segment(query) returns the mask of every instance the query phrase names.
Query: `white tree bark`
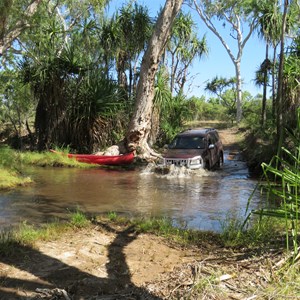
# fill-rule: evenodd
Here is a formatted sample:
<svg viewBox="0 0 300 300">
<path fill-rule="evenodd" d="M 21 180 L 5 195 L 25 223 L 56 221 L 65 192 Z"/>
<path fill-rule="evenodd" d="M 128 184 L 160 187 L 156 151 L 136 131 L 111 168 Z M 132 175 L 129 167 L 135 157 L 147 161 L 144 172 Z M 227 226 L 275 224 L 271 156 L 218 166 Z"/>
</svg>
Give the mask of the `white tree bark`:
<svg viewBox="0 0 300 300">
<path fill-rule="evenodd" d="M 235 14 L 234 9 L 230 12 L 235 16 L 233 17 L 229 16 L 222 12 L 222 17 L 230 24 L 233 30 L 236 34 L 235 38 L 237 42 L 237 52 L 235 56 L 233 52 L 226 41 L 216 28 L 213 23 L 210 16 L 205 13 L 205 10 L 201 4 L 198 0 L 193 0 L 196 10 L 198 14 L 207 27 L 212 31 L 221 42 L 229 56 L 234 65 L 237 83 L 236 84 L 236 93 L 237 97 L 236 106 L 237 111 L 236 116 L 236 120 L 238 124 L 241 120 L 242 116 L 242 83 L 241 70 L 240 66 L 244 48 L 252 33 L 254 28 L 254 19 L 249 25 L 249 31 L 243 39 L 242 27 L 239 15 Z"/>
<path fill-rule="evenodd" d="M 129 151 L 136 151 L 136 153 L 143 156 L 143 158 L 148 158 L 152 155 L 155 155 L 148 143 L 151 129 L 151 123 L 153 107 L 154 91 L 154 81 L 160 60 L 166 46 L 174 20 L 181 7 L 183 0 L 166 0 L 165 6 L 159 17 L 155 26 L 154 32 L 150 40 L 141 65 L 141 73 L 136 92 L 136 101 L 134 111 L 128 130 L 126 137 L 126 143 Z"/>
<path fill-rule="evenodd" d="M 3 36 L 0 37 L 0 57 L 10 48 L 12 44 L 24 30 L 30 26 L 28 19 L 36 13 L 38 6 L 42 1 L 43 0 L 35 0 L 31 2 L 31 3 L 25 10 L 24 15 L 27 19 L 24 18 L 19 20 L 9 28 L 8 24 L 5 21 L 1 24 L 3 27 L 1 31 L 3 32 Z"/>
</svg>

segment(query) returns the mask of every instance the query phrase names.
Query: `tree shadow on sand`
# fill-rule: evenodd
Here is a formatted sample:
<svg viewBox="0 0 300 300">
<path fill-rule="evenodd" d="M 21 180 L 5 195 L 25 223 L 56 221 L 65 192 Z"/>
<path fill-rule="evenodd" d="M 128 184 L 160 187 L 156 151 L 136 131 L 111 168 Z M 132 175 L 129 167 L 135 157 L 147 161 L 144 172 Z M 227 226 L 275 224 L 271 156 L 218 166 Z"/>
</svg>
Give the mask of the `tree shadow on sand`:
<svg viewBox="0 0 300 300">
<path fill-rule="evenodd" d="M 116 234 L 115 240 L 108 245 L 108 261 L 106 264 L 107 278 L 102 278 L 92 275 L 77 268 L 66 264 L 58 259 L 48 256 L 41 252 L 31 247 L 21 245 L 17 243 L 14 245 L 22 255 L 10 257 L 0 257 L 0 262 L 10 265 L 30 274 L 29 278 L 25 280 L 10 277 L 10 274 L 5 274 L 5 270 L 0 270 L 0 300 L 25 299 L 67 299 L 63 294 L 62 296 L 41 294 L 34 296 L 28 296 L 36 292 L 36 289 L 46 289 L 50 291 L 56 289 L 65 290 L 72 300 L 82 299 L 86 300 L 91 299 L 95 300 L 100 299 L 110 300 L 115 299 L 161 299 L 143 288 L 137 287 L 132 283 L 131 276 L 124 252 L 124 248 L 136 239 L 138 235 L 135 231 L 133 225 L 121 231 L 117 231 L 108 225 L 97 222 L 97 225 L 108 231 Z"/>
</svg>

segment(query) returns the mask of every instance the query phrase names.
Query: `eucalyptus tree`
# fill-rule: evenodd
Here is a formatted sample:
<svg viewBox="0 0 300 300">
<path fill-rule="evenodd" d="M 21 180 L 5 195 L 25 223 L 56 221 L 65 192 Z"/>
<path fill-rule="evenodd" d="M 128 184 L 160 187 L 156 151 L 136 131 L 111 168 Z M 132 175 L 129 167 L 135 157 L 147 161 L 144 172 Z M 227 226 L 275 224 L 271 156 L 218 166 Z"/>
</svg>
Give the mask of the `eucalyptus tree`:
<svg viewBox="0 0 300 300">
<path fill-rule="evenodd" d="M 126 136 L 126 145 L 129 151 L 136 151 L 141 154 L 144 158 L 151 157 L 152 155 L 157 156 L 156 155 L 149 145 L 149 136 L 151 129 L 151 122 L 153 109 L 154 89 L 154 83 L 155 77 L 161 58 L 166 46 L 176 17 L 181 8 L 183 0 L 166 0 L 165 5 L 158 18 L 152 35 L 149 41 L 147 49 L 143 57 L 140 74 L 140 78 L 137 86 L 135 107 Z"/>
<path fill-rule="evenodd" d="M 0 3 L 0 58 L 4 55 L 8 49 L 13 49 L 13 43 L 24 31 L 32 26 L 33 22 L 33 16 L 37 13 L 39 5 L 41 4 L 42 0 L 35 0 L 31 1 L 21 0 L 2 0 Z M 18 50 L 14 49 L 16 52 Z"/>
<path fill-rule="evenodd" d="M 190 14 L 185 14 L 181 11 L 176 18 L 174 25 L 172 29 L 171 36 L 168 44 L 166 53 L 171 55 L 170 64 L 170 86 L 172 94 L 175 90 L 176 93 L 183 92 L 186 83 L 188 78 L 188 71 L 196 57 L 201 58 L 203 55 L 208 53 L 208 50 L 205 35 L 201 40 L 197 36 L 196 29 L 196 25 L 193 20 Z M 166 64 L 166 56 L 164 59 Z"/>
<path fill-rule="evenodd" d="M 242 57 L 244 49 L 255 27 L 257 20 L 252 8 L 252 0 L 248 1 L 224 0 L 194 0 L 189 1 L 191 6 L 195 8 L 200 18 L 220 41 L 224 47 L 235 67 L 237 103 L 236 101 L 237 110 L 236 119 L 238 123 L 241 121 L 242 115 L 242 87 L 241 64 Z M 221 24 L 224 28 L 229 25 L 229 36 L 226 38 L 224 33 L 218 29 L 217 24 Z M 236 43 L 235 49 L 230 47 L 231 41 L 232 38 Z"/>
</svg>

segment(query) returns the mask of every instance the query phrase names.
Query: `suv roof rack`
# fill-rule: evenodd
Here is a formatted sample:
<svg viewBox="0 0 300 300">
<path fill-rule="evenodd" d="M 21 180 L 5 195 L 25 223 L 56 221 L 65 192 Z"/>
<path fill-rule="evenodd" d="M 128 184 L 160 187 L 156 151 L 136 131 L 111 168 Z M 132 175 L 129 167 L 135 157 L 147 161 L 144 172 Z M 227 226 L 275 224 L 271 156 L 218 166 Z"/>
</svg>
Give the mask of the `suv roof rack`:
<svg viewBox="0 0 300 300">
<path fill-rule="evenodd" d="M 204 128 L 206 131 L 207 132 L 215 130 L 215 128 Z"/>
<path fill-rule="evenodd" d="M 189 128 L 184 130 L 178 133 L 180 134 L 185 133 L 189 131 L 199 131 L 197 132 L 202 131 L 204 133 L 209 133 L 207 132 L 213 131 L 216 129 L 214 128 L 209 127 L 206 127 L 202 128 Z"/>
</svg>

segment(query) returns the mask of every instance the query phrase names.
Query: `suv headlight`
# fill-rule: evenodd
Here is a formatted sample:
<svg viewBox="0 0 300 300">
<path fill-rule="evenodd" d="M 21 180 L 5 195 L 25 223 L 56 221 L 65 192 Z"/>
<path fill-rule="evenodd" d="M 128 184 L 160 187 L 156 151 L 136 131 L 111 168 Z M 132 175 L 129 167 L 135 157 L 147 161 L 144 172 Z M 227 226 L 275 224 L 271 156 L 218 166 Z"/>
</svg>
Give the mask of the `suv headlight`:
<svg viewBox="0 0 300 300">
<path fill-rule="evenodd" d="M 197 165 L 202 164 L 202 159 L 199 157 L 195 158 L 190 160 L 190 165 Z"/>
</svg>

